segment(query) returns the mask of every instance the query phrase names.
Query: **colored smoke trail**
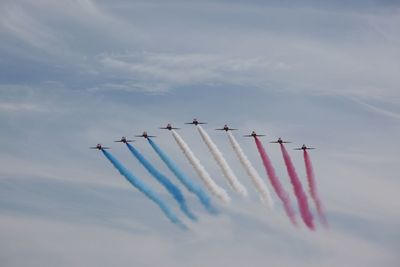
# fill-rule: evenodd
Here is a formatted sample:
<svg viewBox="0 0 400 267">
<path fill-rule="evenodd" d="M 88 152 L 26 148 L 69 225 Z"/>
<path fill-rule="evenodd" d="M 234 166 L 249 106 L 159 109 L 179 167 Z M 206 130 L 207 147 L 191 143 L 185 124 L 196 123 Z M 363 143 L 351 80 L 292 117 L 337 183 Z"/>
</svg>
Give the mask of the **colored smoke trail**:
<svg viewBox="0 0 400 267">
<path fill-rule="evenodd" d="M 158 205 L 163 212 L 169 219 L 173 223 L 177 224 L 186 229 L 184 225 L 162 200 L 158 195 L 154 192 L 144 183 L 130 172 L 112 155 L 108 152 L 102 149 L 104 155 L 113 165 L 119 172 L 123 176 L 135 187 L 144 194 L 150 199 Z"/>
<path fill-rule="evenodd" d="M 243 196 L 247 196 L 247 191 L 246 189 L 239 181 L 228 164 L 223 156 L 223 155 L 215 144 L 210 137 L 200 125 L 197 125 L 197 128 L 203 140 L 209 149 L 215 160 L 218 164 L 232 189 L 238 193 Z"/>
<path fill-rule="evenodd" d="M 271 208 L 273 207 L 273 199 L 272 201 L 271 195 L 266 185 L 243 151 L 233 134 L 229 131 L 227 132 L 232 148 L 233 148 L 241 163 L 245 169 L 248 175 L 251 179 L 255 187 L 258 191 L 261 197 L 262 202 L 266 204 Z"/>
<path fill-rule="evenodd" d="M 195 215 L 190 212 L 186 204 L 186 202 L 182 193 L 177 186 L 172 183 L 168 178 L 161 173 L 148 161 L 142 156 L 140 152 L 131 145 L 128 143 L 126 143 L 127 147 L 136 158 L 157 181 L 162 184 L 178 203 L 180 206 L 180 208 L 189 218 L 193 220 L 197 220 Z"/>
<path fill-rule="evenodd" d="M 278 177 L 276 176 L 275 171 L 269 158 L 265 150 L 262 145 L 261 141 L 256 136 L 255 138 L 255 142 L 260 155 L 262 160 L 269 179 L 276 193 L 283 203 L 285 211 L 287 215 L 290 219 L 293 224 L 297 226 L 297 223 L 295 217 L 295 213 L 290 203 L 289 195 L 288 194 L 283 188 L 280 182 Z"/>
<path fill-rule="evenodd" d="M 230 198 L 225 190 L 215 183 L 215 182 L 210 176 L 203 166 L 194 154 L 186 143 L 176 131 L 171 130 L 172 135 L 186 157 L 194 168 L 197 173 L 200 177 L 209 191 L 223 202 L 227 204 L 230 202 Z"/>
<path fill-rule="evenodd" d="M 167 166 L 187 189 L 198 197 L 199 200 L 207 210 L 211 213 L 215 214 L 216 212 L 215 208 L 211 205 L 211 200 L 199 185 L 189 179 L 167 155 L 152 139 L 148 138 L 147 140 L 154 150 L 162 160 Z"/>
<path fill-rule="evenodd" d="M 314 201 L 316 206 L 317 212 L 319 219 L 324 226 L 327 227 L 328 225 L 323 209 L 322 204 L 320 200 L 317 192 L 317 188 L 314 174 L 312 165 L 311 160 L 307 151 L 308 150 L 304 150 L 303 152 L 304 160 L 306 171 L 310 194 Z"/>
<path fill-rule="evenodd" d="M 290 180 L 292 184 L 294 192 L 296 196 L 301 216 L 304 222 L 310 229 L 314 229 L 315 227 L 313 221 L 313 217 L 309 209 L 308 204 L 307 197 L 303 189 L 299 178 L 295 170 L 294 166 L 288 153 L 284 145 L 280 144 L 281 149 L 282 153 Z"/>
</svg>

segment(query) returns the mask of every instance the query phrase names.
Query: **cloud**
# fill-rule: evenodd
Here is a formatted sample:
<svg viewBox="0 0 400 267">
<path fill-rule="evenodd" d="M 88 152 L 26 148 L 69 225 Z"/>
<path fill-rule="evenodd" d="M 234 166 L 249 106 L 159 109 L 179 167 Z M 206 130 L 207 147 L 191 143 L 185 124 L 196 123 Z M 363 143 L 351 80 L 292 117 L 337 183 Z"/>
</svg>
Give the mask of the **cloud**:
<svg viewBox="0 0 400 267">
<path fill-rule="evenodd" d="M 77 1 L 57 2 L 48 0 L 28 1 L 4 0 L 0 5 L 0 145 L 0 222 L 2 235 L 0 261 L 9 266 L 33 265 L 48 266 L 94 265 L 125 265 L 208 266 L 217 265 L 336 266 L 398 266 L 398 226 L 400 221 L 398 187 L 398 125 L 391 120 L 398 119 L 399 80 L 397 55 L 399 40 L 398 3 L 359 1 L 326 3 L 302 2 L 220 1 L 216 2 L 180 1 L 165 3 L 161 1 Z M 331 231 L 310 233 L 303 228 L 293 229 L 280 206 L 269 212 L 260 202 L 224 135 L 209 131 L 243 184 L 249 188 L 249 199 L 240 199 L 232 194 L 233 207 L 220 207 L 221 216 L 209 218 L 192 196 L 187 193 L 189 203 L 201 220 L 187 233 L 177 232 L 173 225 L 159 224 L 159 211 L 133 190 L 98 153 L 87 148 L 99 142 L 109 146 L 122 135 L 132 136 L 146 130 L 156 135 L 158 142 L 190 177 L 201 182 L 169 134 L 156 128 L 170 122 L 181 128 L 182 135 L 216 181 L 223 185 L 222 176 L 194 128 L 181 126 L 193 117 L 208 121 L 210 130 L 228 123 L 239 130 L 238 137 L 253 129 L 266 134 L 266 142 L 281 136 L 298 144 L 306 143 L 318 147 L 312 154 L 319 190 L 331 224 Z M 162 189 L 122 147 L 115 145 L 112 151 L 127 167 L 162 194 Z M 266 146 L 285 188 L 290 188 L 278 146 Z M 254 144 L 245 139 L 238 140 L 259 173 L 264 173 Z M 163 172 L 172 175 L 144 140 L 137 140 L 136 145 Z M 302 157 L 293 153 L 293 162 L 305 182 Z M 173 201 L 164 195 L 173 208 Z M 150 253 L 158 257 L 145 258 Z"/>
<path fill-rule="evenodd" d="M 40 265 L 50 266 L 57 259 L 58 266 L 67 266 L 76 260 L 89 266 L 100 266 L 109 261 L 117 262 L 121 265 L 138 264 L 173 266 L 186 266 L 190 263 L 195 266 L 228 264 L 232 266 L 241 266 L 245 263 L 262 264 L 266 262 L 288 266 L 335 266 L 347 264 L 354 266 L 374 266 L 378 263 L 388 266 L 395 266 L 396 260 L 395 251 L 377 242 L 367 240 L 363 235 L 347 235 L 345 226 L 334 224 L 329 232 L 320 231 L 312 234 L 304 229 L 295 229 L 282 217 L 277 214 L 270 216 L 264 206 L 258 203 L 238 203 L 217 217 L 202 215 L 202 220 L 196 224 L 192 224 L 189 232 L 181 232 L 172 225 L 165 225 L 156 208 L 129 187 L 115 188 L 100 185 L 62 182 L 52 179 L 28 179 L 21 177 L 17 179 L 1 179 L 1 225 L 5 232 L 0 244 L 3 248 L 0 257 L 10 266 L 24 265 L 34 262 Z M 361 226 L 373 227 L 374 221 L 352 218 L 354 224 Z M 397 228 L 391 226 L 387 231 L 383 230 L 385 234 Z M 51 248 L 52 255 L 42 255 Z M 11 256 L 22 251 L 25 253 L 17 257 Z M 148 257 L 149 253 L 156 253 L 157 257 Z M 23 238 L 25 242 L 15 242 Z M 116 256 L 110 260 L 110 254 Z"/>
<path fill-rule="evenodd" d="M 182 87 L 189 85 L 204 84 L 225 84 L 255 86 L 263 82 L 259 80 L 260 73 L 277 72 L 284 72 L 290 69 L 290 65 L 283 62 L 271 62 L 266 58 L 255 57 L 253 58 L 231 58 L 217 55 L 205 54 L 177 54 L 155 53 L 140 53 L 142 54 L 108 55 L 102 55 L 99 61 L 105 69 L 99 72 L 105 72 L 116 76 L 128 81 L 124 85 L 106 84 L 102 86 L 106 88 L 127 90 L 132 89 L 141 88 L 146 91 L 166 91 L 173 88 Z M 264 83 L 269 82 L 265 79 Z"/>
<path fill-rule="evenodd" d="M 400 113 L 393 112 L 389 110 L 382 108 L 376 106 L 368 103 L 356 98 L 352 97 L 351 100 L 360 105 L 366 108 L 370 111 L 377 114 L 382 115 L 386 117 L 396 119 L 396 120 L 400 119 Z"/>
<path fill-rule="evenodd" d="M 0 110 L 2 110 L 4 112 L 42 112 L 46 110 L 44 108 L 34 104 L 28 103 L 1 103 L 0 101 Z"/>
<path fill-rule="evenodd" d="M 301 100 L 301 106 L 317 107 L 318 113 L 304 108 L 296 108 L 296 115 L 278 112 L 300 101 L 287 92 L 276 95 L 257 90 L 233 93 L 231 88 L 217 89 L 223 93 L 216 94 L 213 87 L 197 93 L 197 88 L 187 88 L 191 93 L 174 92 L 160 95 L 149 95 L 138 92 L 77 92 L 67 87 L 50 88 L 10 88 L 7 92 L 3 90 L 2 98 L 12 99 L 16 97 L 67 109 L 60 113 L 28 113 L 21 116 L 2 115 L 2 141 L 0 196 L 0 215 L 6 238 L 1 246 L 7 250 L 0 256 L 12 265 L 25 265 L 26 261 L 36 261 L 43 265 L 52 265 L 54 258 L 41 256 L 50 249 L 60 258 L 59 265 L 68 265 L 78 257 L 89 265 L 99 265 L 107 260 L 101 256 L 105 250 L 117 256 L 121 264 L 161 264 L 174 266 L 226 264 L 241 266 L 247 262 L 255 264 L 269 263 L 305 266 L 333 266 L 348 264 L 355 266 L 395 265 L 398 242 L 393 236 L 399 219 L 396 189 L 399 180 L 391 179 L 393 172 L 381 167 L 394 164 L 378 156 L 391 157 L 389 152 L 377 150 L 378 160 L 370 159 L 362 151 L 376 137 L 362 128 L 354 127 L 354 137 L 362 132 L 367 139 L 363 142 L 353 144 L 352 149 L 362 149 L 359 153 L 335 154 L 335 147 L 348 140 L 347 132 L 338 131 L 333 133 L 338 139 L 331 141 L 331 146 L 321 141 L 326 129 L 320 122 L 326 119 L 327 110 L 335 111 L 328 123 L 336 127 L 347 114 L 346 106 L 338 99 L 324 101 L 324 97 Z M 305 139 L 314 131 L 313 142 L 320 142 L 313 156 L 320 192 L 327 210 L 332 229 L 328 234 L 320 229 L 315 233 L 309 233 L 303 227 L 299 230 L 292 227 L 285 217 L 282 209 L 278 204 L 275 211 L 270 211 L 260 204 L 254 190 L 250 194 L 250 199 L 233 198 L 233 207 L 219 207 L 221 215 L 216 218 L 207 216 L 190 195 L 186 194 L 191 205 L 200 218 L 199 224 L 190 225 L 192 230 L 187 234 L 171 234 L 172 229 L 160 226 L 158 210 L 140 196 L 95 152 L 86 148 L 96 142 L 107 144 L 124 134 L 132 135 L 143 129 L 155 131 L 156 126 L 171 119 L 179 125 L 196 112 L 208 120 L 211 129 L 226 118 L 241 128 L 272 129 L 266 132 L 270 138 L 280 131 L 287 131 L 299 141 L 303 137 L 286 125 L 305 117 L 300 123 L 307 128 Z M 215 179 L 222 179 L 208 152 L 192 128 L 182 128 L 182 133 Z M 161 130 L 155 133 L 159 142 L 193 179 L 198 179 L 169 135 Z M 131 161 L 128 152 L 117 146 L 113 146 L 113 151 L 126 165 L 155 189 L 161 191 L 140 166 Z M 225 136 L 210 132 L 230 163 L 237 163 Z M 272 145 L 269 149 L 277 171 L 286 187 L 290 189 L 278 151 Z M 262 168 L 253 145 L 243 139 L 239 140 L 261 174 Z M 136 145 L 160 168 L 165 167 L 144 141 L 137 140 Z M 242 181 L 250 189 L 249 181 L 238 164 L 232 164 Z M 88 247 L 94 256 L 81 256 L 82 248 L 72 246 L 75 241 Z M 159 257 L 151 260 L 143 257 L 151 247 Z M 300 174 L 302 170 L 301 156 L 293 158 Z M 371 123 L 369 114 L 358 119 L 362 125 Z M 116 244 L 129 247 L 129 250 L 114 250 Z M 64 242 L 54 247 L 55 235 Z M 140 251 L 132 252 L 131 247 L 141 246 Z M 378 131 L 379 140 L 388 134 Z M 25 256 L 12 257 L 17 251 Z M 207 110 L 197 109 L 205 103 Z M 362 191 L 357 186 L 361 182 L 364 186 Z M 283 120 L 282 127 L 274 127 Z M 237 118 L 231 114 L 243 113 Z M 74 247 L 65 252 L 65 246 Z M 22 235 L 26 242 L 19 242 Z M 91 240 L 91 247 L 84 241 Z M 344 179 L 349 186 L 343 187 Z M 167 201 L 173 201 L 164 195 Z M 36 236 L 40 232 L 40 241 Z M 295 116 L 293 120 L 286 119 Z"/>
<path fill-rule="evenodd" d="M 3 8 L 0 24 L 3 29 L 25 42 L 34 47 L 39 48 L 44 50 L 48 50 L 52 47 L 56 47 L 61 44 L 57 41 L 57 36 L 54 36 L 50 28 L 31 17 L 23 8 L 16 6 L 7 6 Z"/>
<path fill-rule="evenodd" d="M 344 6 L 337 2 L 332 5 L 316 5 L 312 2 L 300 5 L 294 3 L 262 5 L 256 2 L 249 4 L 238 2 L 231 4 L 222 1 L 217 3 L 173 2 L 170 6 L 159 2 L 145 3 L 132 3 L 120 2 L 114 3 L 77 0 L 69 3 L 56 3 L 44 0 L 33 3 L 4 1 L 0 25 L 3 41 L 0 50 L 13 65 L 15 59 L 20 57 L 24 68 L 12 69 L 8 76 L 30 77 L 29 72 L 35 72 L 36 79 L 60 80 L 71 87 L 133 91 L 164 92 L 183 87 L 214 84 L 236 85 L 260 88 L 264 90 L 282 90 L 315 94 L 366 96 L 370 98 L 398 96 L 399 79 L 397 73 L 399 63 L 395 56 L 398 44 L 398 12 L 390 4 L 379 6 L 371 2 L 364 7 L 363 12 L 358 11 L 359 4 Z M 37 71 L 37 62 L 44 64 L 42 73 Z M 43 14 L 43 7 L 50 11 Z M 28 57 L 34 61 L 26 62 Z"/>
</svg>

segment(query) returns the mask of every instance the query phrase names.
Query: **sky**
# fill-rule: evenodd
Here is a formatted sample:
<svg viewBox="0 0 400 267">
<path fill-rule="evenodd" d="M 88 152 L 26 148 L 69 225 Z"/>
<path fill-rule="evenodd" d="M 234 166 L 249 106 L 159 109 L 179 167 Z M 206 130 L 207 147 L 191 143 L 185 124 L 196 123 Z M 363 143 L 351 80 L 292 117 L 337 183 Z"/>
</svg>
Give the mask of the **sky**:
<svg viewBox="0 0 400 267">
<path fill-rule="evenodd" d="M 55 1 L 1 0 L 0 8 L 0 265 L 7 266 L 237 266 L 399 266 L 400 232 L 399 160 L 400 108 L 400 5 L 398 1 L 328 1 L 167 1 L 87 0 Z M 291 149 L 304 143 L 318 148 L 310 152 L 316 175 L 318 188 L 330 226 L 326 230 L 319 223 L 314 233 L 301 224 L 297 229 L 290 224 L 277 197 L 274 193 L 275 209 L 270 210 L 260 203 L 256 192 L 234 153 L 225 134 L 213 130 L 226 124 L 241 130 L 233 133 L 263 179 L 268 181 L 254 142 L 241 136 L 253 130 L 266 135 L 262 140 L 280 179 L 290 195 L 293 206 L 297 207 L 279 147 L 268 142 L 281 137 L 294 143 L 287 146 L 301 180 L 306 188 L 305 171 L 301 153 Z M 192 180 L 201 184 L 200 179 L 182 153 L 169 132 L 157 128 L 168 124 L 183 128 L 179 132 L 218 184 L 225 188 L 232 199 L 230 206 L 211 199 L 220 212 L 218 216 L 209 215 L 194 197 L 174 177 L 144 139 L 138 138 L 134 145 L 162 172 L 179 185 L 193 212 L 200 218 L 197 223 L 191 222 L 182 214 L 174 201 L 121 144 L 111 142 L 123 136 L 131 137 L 145 131 L 158 136 L 154 139 Z M 87 149 L 98 143 L 111 146 L 111 152 L 131 171 L 154 189 L 190 229 L 184 232 L 166 219 L 158 208 L 128 183 L 98 151 Z M 209 122 L 204 127 L 221 150 L 236 174 L 249 192 L 249 197 L 243 199 L 232 191 L 195 128 L 184 124 L 194 118 Z M 309 203 L 315 215 L 314 204 L 309 197 Z"/>
</svg>

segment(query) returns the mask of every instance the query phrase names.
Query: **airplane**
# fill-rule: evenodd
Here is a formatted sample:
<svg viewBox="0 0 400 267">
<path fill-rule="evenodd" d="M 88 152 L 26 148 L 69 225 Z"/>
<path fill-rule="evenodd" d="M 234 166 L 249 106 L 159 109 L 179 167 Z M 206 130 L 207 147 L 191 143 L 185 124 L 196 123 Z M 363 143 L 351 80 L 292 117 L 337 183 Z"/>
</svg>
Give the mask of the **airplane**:
<svg viewBox="0 0 400 267">
<path fill-rule="evenodd" d="M 98 144 L 94 147 L 89 147 L 89 149 L 96 149 L 100 150 L 107 149 L 111 149 L 108 147 L 104 147 L 100 144 Z"/>
<path fill-rule="evenodd" d="M 244 137 L 252 137 L 261 136 L 259 137 L 264 136 L 266 135 L 259 135 L 255 133 L 257 132 L 253 131 L 252 132 L 250 135 L 244 135 Z"/>
<path fill-rule="evenodd" d="M 150 137 L 157 137 L 155 136 L 148 135 L 146 131 L 145 131 L 141 134 L 143 135 L 135 135 L 135 137 L 144 137 L 146 139 Z"/>
<path fill-rule="evenodd" d="M 228 131 L 238 130 L 239 129 L 235 129 L 229 128 L 227 124 L 225 124 L 223 128 L 217 129 L 214 130 L 223 130 L 227 132 Z"/>
<path fill-rule="evenodd" d="M 294 150 L 306 150 L 315 149 L 317 148 L 308 147 L 304 144 L 303 143 L 302 147 L 298 148 L 294 148 Z"/>
<path fill-rule="evenodd" d="M 195 117 L 192 122 L 186 123 L 184 124 L 191 124 L 195 125 L 202 124 L 208 124 L 205 122 L 198 122 L 198 121 Z"/>
<path fill-rule="evenodd" d="M 126 143 L 133 142 L 136 140 L 127 140 L 126 137 L 122 136 L 124 137 L 121 137 L 121 139 L 113 142 L 117 142 Z"/>
<path fill-rule="evenodd" d="M 273 141 L 269 143 L 280 143 L 278 144 L 287 143 L 292 143 L 289 141 L 284 141 L 280 138 L 279 137 L 277 141 Z"/>
<path fill-rule="evenodd" d="M 165 129 L 169 130 L 176 129 L 181 129 L 179 128 L 172 127 L 170 123 L 168 123 L 166 127 L 161 127 L 158 129 Z"/>
</svg>

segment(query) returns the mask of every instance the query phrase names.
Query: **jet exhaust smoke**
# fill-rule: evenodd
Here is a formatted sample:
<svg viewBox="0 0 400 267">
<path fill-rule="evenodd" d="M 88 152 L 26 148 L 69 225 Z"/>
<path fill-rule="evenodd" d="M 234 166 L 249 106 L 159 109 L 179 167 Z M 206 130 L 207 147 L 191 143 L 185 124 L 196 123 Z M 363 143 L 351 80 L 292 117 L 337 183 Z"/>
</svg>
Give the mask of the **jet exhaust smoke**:
<svg viewBox="0 0 400 267">
<path fill-rule="evenodd" d="M 102 149 L 101 151 L 104 155 L 113 165 L 119 172 L 123 176 L 136 188 L 144 194 L 150 199 L 157 204 L 162 211 L 168 218 L 172 222 L 180 226 L 186 230 L 186 227 L 161 199 L 158 195 L 154 192 L 144 183 L 130 172 L 110 153 Z"/>
<path fill-rule="evenodd" d="M 280 143 L 280 146 L 284 160 L 290 180 L 292 184 L 295 195 L 297 199 L 298 204 L 301 216 L 304 222 L 310 229 L 314 230 L 315 228 L 313 221 L 313 217 L 309 209 L 307 197 L 302 187 L 302 185 L 289 155 L 284 145 Z"/>
<path fill-rule="evenodd" d="M 130 144 L 126 143 L 127 147 L 136 158 L 157 181 L 164 186 L 167 190 L 179 204 L 181 210 L 192 220 L 197 220 L 196 216 L 190 212 L 187 206 L 183 195 L 179 188 L 170 181 L 166 176 L 161 173 L 148 161 L 143 157 L 141 153 Z"/>
<path fill-rule="evenodd" d="M 259 153 L 266 171 L 269 179 L 276 193 L 281 200 L 284 206 L 284 209 L 287 215 L 291 221 L 294 225 L 298 225 L 297 224 L 295 217 L 295 213 L 291 205 L 288 193 L 284 190 L 280 182 L 278 177 L 276 176 L 275 171 L 269 158 L 265 150 L 262 145 L 261 141 L 256 136 L 255 138 L 255 142 Z"/>
<path fill-rule="evenodd" d="M 191 192 L 197 196 L 199 200 L 202 204 L 210 213 L 215 214 L 217 213 L 216 209 L 212 206 L 211 201 L 208 195 L 204 192 L 202 188 L 194 182 L 189 179 L 167 155 L 152 139 L 148 138 L 147 140 L 151 146 L 158 155 L 167 166 L 174 174 L 181 183 Z"/>
<path fill-rule="evenodd" d="M 306 149 L 303 152 L 305 167 L 306 171 L 310 194 L 314 201 L 316 206 L 318 216 L 320 221 L 323 226 L 328 227 L 328 223 L 324 213 L 323 207 L 318 195 L 317 190 L 316 182 L 310 157 Z"/>
<path fill-rule="evenodd" d="M 247 191 L 246 189 L 239 181 L 226 161 L 223 155 L 215 144 L 207 133 L 200 125 L 196 125 L 199 132 L 203 140 L 209 149 L 215 160 L 217 162 L 229 184 L 235 192 L 236 192 L 243 196 L 247 196 Z"/>
<path fill-rule="evenodd" d="M 224 203 L 226 204 L 230 202 L 230 198 L 225 190 L 215 183 L 215 182 L 210 176 L 203 166 L 194 154 L 189 147 L 177 132 L 173 130 L 171 130 L 172 135 L 184 154 L 204 183 L 207 188 L 212 194 L 218 198 Z"/>
<path fill-rule="evenodd" d="M 273 201 L 271 197 L 271 195 L 266 185 L 243 151 L 233 134 L 229 131 L 227 131 L 227 132 L 231 145 L 239 159 L 242 165 L 246 171 L 248 175 L 252 181 L 255 187 L 258 191 L 260 195 L 261 199 L 262 202 L 266 204 L 271 208 L 273 207 Z"/>
</svg>

